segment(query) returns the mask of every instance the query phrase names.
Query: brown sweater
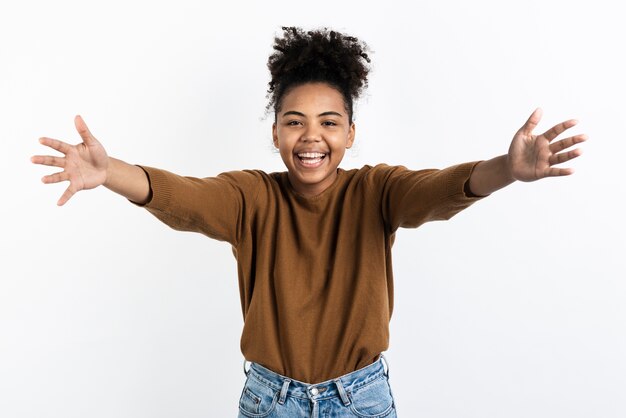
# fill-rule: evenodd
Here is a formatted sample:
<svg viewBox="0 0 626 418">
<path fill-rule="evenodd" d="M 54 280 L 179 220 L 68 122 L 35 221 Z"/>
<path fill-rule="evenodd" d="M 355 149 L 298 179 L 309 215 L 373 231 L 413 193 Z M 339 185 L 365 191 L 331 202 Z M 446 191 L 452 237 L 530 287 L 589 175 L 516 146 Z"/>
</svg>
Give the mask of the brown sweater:
<svg viewBox="0 0 626 418">
<path fill-rule="evenodd" d="M 308 383 L 318 383 L 356 370 L 372 363 L 388 348 L 390 320 L 393 308 L 393 285 L 391 249 L 397 227 L 414 228 L 427 221 L 448 219 L 480 198 L 466 196 L 464 187 L 476 162 L 462 164 L 442 170 L 411 171 L 401 166 L 378 165 L 349 170 L 338 169 L 337 181 L 318 196 L 307 198 L 291 189 L 286 172 L 269 174 L 256 170 L 235 171 L 204 179 L 184 177 L 151 167 L 142 167 L 149 176 L 153 198 L 145 206 L 156 217 L 174 229 L 199 232 L 212 238 L 229 242 L 237 261 L 240 296 L 244 322 L 240 348 L 246 359 L 260 364 L 278 373 Z"/>
</svg>

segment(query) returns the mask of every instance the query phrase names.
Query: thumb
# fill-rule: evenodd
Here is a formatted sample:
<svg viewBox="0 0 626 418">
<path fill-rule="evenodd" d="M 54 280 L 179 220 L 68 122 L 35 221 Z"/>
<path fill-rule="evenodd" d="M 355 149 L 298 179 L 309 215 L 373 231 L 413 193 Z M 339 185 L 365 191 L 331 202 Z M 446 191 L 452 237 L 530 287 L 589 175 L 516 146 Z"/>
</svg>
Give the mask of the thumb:
<svg viewBox="0 0 626 418">
<path fill-rule="evenodd" d="M 74 122 L 75 122 L 75 126 L 78 132 L 86 145 L 90 145 L 94 143 L 95 139 L 84 121 L 80 115 L 76 115 Z"/>
<path fill-rule="evenodd" d="M 531 135 L 533 131 L 536 127 L 540 121 L 542 116 L 543 112 L 541 108 L 535 109 L 526 122 L 520 129 L 519 132 L 529 135 Z"/>
</svg>

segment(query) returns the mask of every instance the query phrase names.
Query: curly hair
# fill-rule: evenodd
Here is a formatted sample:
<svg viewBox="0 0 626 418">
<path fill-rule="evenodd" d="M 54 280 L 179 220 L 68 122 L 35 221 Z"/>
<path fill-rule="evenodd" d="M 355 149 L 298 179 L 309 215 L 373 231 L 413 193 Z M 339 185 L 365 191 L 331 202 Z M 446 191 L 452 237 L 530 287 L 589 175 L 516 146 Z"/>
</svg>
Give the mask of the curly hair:
<svg viewBox="0 0 626 418">
<path fill-rule="evenodd" d="M 309 82 L 323 82 L 338 90 L 343 96 L 350 123 L 352 123 L 353 111 L 353 103 L 367 86 L 370 59 L 367 53 L 369 49 L 365 43 L 354 37 L 325 28 L 306 32 L 297 27 L 282 27 L 283 37 L 275 37 L 273 48 L 275 52 L 269 57 L 267 64 L 271 74 L 271 79 L 267 93 L 269 100 L 266 111 L 273 109 L 276 115 L 281 110 L 283 97 L 293 88 Z"/>
</svg>

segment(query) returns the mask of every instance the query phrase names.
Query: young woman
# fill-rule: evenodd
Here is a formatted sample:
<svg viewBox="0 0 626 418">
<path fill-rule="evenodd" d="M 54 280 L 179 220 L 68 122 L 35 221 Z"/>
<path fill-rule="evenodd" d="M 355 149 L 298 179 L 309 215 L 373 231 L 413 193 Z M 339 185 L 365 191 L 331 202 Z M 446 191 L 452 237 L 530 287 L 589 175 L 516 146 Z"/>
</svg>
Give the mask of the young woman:
<svg viewBox="0 0 626 418">
<path fill-rule="evenodd" d="M 393 280 L 390 253 L 397 228 L 414 228 L 427 221 L 447 219 L 487 195 L 515 181 L 535 181 L 546 177 L 572 174 L 572 169 L 554 167 L 580 155 L 580 150 L 570 148 L 586 139 L 585 134 L 555 139 L 577 123 L 573 120 L 564 121 L 538 136 L 532 133 L 542 115 L 538 108 L 514 136 L 507 153 L 486 161 L 464 163 L 441 170 L 410 170 L 401 166 L 376 165 L 350 170 L 339 169 L 345 150 L 353 145 L 356 129 L 353 119 L 353 104 L 367 84 L 369 58 L 366 44 L 355 38 L 330 30 L 306 31 L 296 28 L 284 28 L 267 63 L 271 73 L 268 108 L 274 112 L 273 140 L 288 171 L 275 173 L 252 170 L 230 172 L 207 178 L 184 177 L 151 167 L 131 165 L 108 156 L 79 115 L 74 120 L 83 142 L 75 145 L 44 137 L 39 142 L 62 153 L 64 157 L 34 156 L 33 163 L 63 168 L 61 172 L 43 177 L 43 183 L 70 182 L 57 204 L 63 205 L 78 191 L 104 186 L 143 207 L 172 228 L 199 232 L 232 245 L 238 267 L 240 296 L 244 319 L 241 347 L 245 359 L 251 362 L 239 404 L 240 417 L 396 417 L 396 410 L 382 353 L 389 347 L 389 322 L 393 308 Z"/>
</svg>

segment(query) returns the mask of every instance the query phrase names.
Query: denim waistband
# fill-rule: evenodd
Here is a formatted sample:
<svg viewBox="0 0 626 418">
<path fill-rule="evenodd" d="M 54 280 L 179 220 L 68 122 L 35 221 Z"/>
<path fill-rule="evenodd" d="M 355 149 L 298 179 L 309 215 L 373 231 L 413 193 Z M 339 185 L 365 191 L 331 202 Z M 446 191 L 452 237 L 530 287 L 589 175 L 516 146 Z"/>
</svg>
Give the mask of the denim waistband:
<svg viewBox="0 0 626 418">
<path fill-rule="evenodd" d="M 247 375 L 270 387 L 280 391 L 279 403 L 283 403 L 287 395 L 300 398 L 309 399 L 312 401 L 324 400 L 334 397 L 340 397 L 345 404 L 350 404 L 346 392 L 351 392 L 377 379 L 384 377 L 388 378 L 388 364 L 384 356 L 381 354 L 378 360 L 371 364 L 355 371 L 326 381 L 314 384 L 299 381 L 279 374 L 260 365 L 260 364 L 252 362 L 249 369 L 246 373 Z"/>
</svg>

